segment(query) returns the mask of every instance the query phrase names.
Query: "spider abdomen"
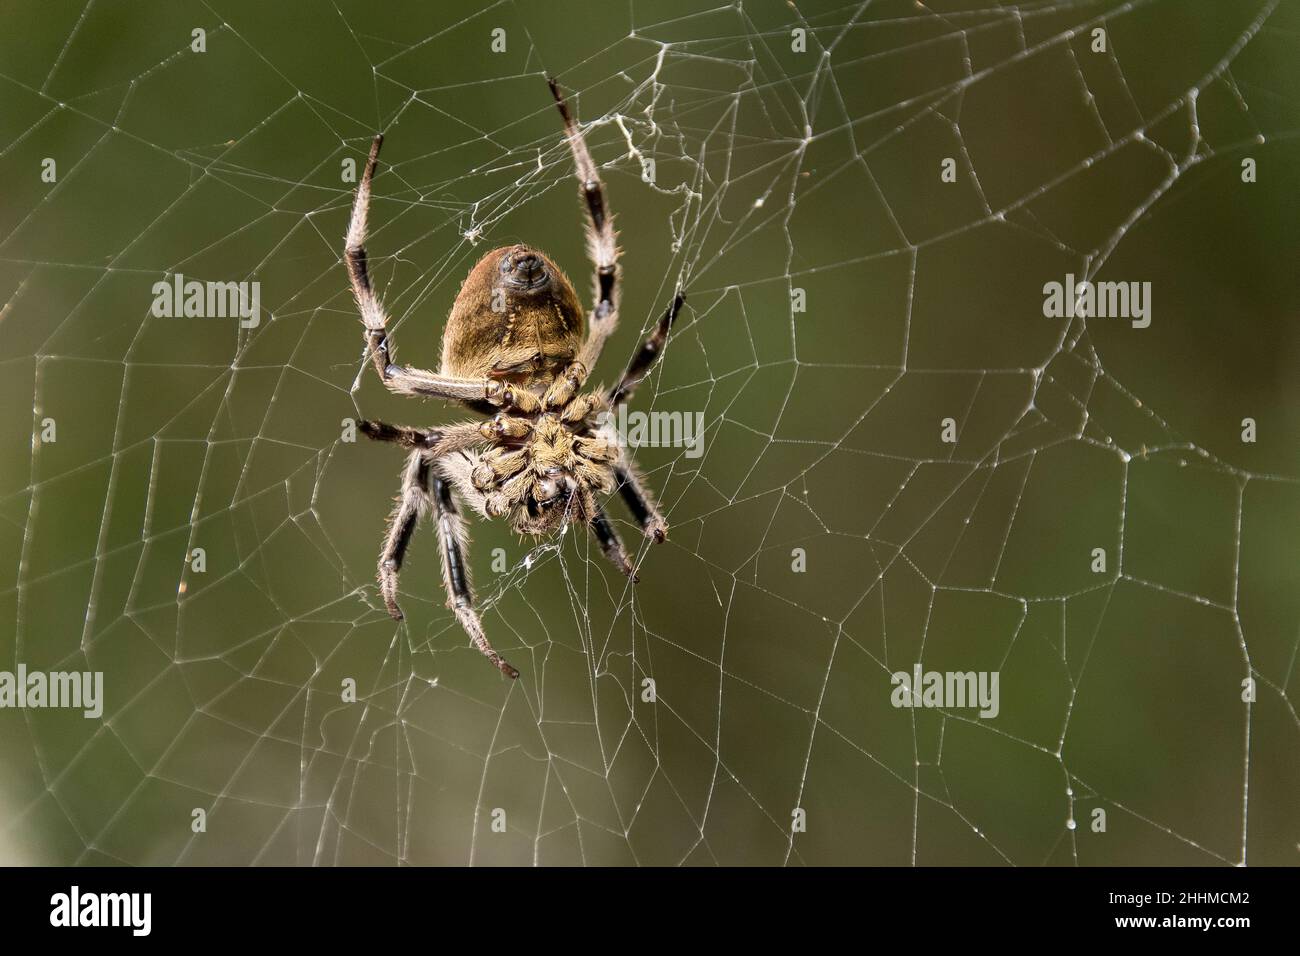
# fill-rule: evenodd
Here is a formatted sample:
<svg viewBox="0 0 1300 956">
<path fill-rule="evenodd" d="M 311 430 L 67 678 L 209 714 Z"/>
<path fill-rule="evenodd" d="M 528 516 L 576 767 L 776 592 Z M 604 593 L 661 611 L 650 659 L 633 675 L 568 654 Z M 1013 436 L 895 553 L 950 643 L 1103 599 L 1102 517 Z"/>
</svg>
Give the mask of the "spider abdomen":
<svg viewBox="0 0 1300 956">
<path fill-rule="evenodd" d="M 561 269 L 545 253 L 522 244 L 494 249 L 482 257 L 469 272 L 453 304 L 443 336 L 441 374 L 467 378 L 499 378 L 530 388 L 546 386 L 575 358 L 584 332 L 584 313 L 572 285 Z"/>
</svg>

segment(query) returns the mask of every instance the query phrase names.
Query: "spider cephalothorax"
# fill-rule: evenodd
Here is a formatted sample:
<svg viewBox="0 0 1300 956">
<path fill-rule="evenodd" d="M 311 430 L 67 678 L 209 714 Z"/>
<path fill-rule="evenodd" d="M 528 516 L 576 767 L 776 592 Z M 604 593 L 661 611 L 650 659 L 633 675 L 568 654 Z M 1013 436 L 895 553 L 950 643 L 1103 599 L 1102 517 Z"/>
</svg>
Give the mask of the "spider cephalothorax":
<svg viewBox="0 0 1300 956">
<path fill-rule="evenodd" d="M 615 484 L 613 466 L 619 457 L 617 447 L 604 435 L 595 431 L 589 412 L 598 404 L 583 396 L 568 405 L 561 413 L 547 412 L 534 419 L 495 419 L 484 426 L 483 431 L 496 437 L 500 431 L 519 435 L 518 439 L 497 439 L 496 447 L 482 454 L 469 479 L 476 490 L 484 494 L 483 511 L 487 517 L 505 516 L 518 533 L 538 535 L 555 530 L 572 513 L 588 524 L 600 514 L 592 495 L 609 493 Z"/>
<path fill-rule="evenodd" d="M 510 678 L 519 673 L 490 646 L 475 610 L 465 557 L 468 536 L 456 504 L 456 494 L 487 518 L 503 517 L 521 534 L 544 535 L 572 520 L 588 525 L 605 555 L 635 582 L 633 566 L 599 499 L 617 489 L 646 536 L 663 542 L 668 527 L 605 414 L 629 397 L 661 352 L 684 298 L 679 293 L 611 389 L 581 391 L 618 319 L 618 248 L 597 168 L 555 82 L 550 82 L 575 164 L 587 217 L 588 246 L 594 265 L 594 307 L 588 320 L 567 276 L 545 253 L 523 244 L 491 250 L 472 267 L 457 296 L 444 329 L 441 366 L 436 373 L 397 364 L 387 329 L 387 315 L 370 284 L 365 247 L 370 196 L 383 137 L 375 136 L 353 207 L 344 256 L 365 330 L 369 356 L 383 383 L 394 393 L 455 401 L 493 418 L 430 429 L 361 422 L 365 435 L 411 448 L 379 563 L 380 588 L 390 615 L 402 619 L 396 599 L 401 565 L 420 513 L 432 512 L 436 522 L 449 603 L 476 647 Z"/>
</svg>

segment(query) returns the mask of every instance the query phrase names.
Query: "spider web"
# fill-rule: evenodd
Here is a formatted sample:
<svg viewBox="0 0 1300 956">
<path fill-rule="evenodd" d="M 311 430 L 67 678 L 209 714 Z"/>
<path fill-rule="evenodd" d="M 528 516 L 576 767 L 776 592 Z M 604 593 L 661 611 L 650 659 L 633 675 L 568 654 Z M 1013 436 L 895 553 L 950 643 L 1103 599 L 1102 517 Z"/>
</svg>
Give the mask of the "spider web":
<svg viewBox="0 0 1300 956">
<path fill-rule="evenodd" d="M 897 864 L 1294 863 L 1297 844 L 1297 463 L 1295 221 L 1297 13 L 1294 4 L 1252 2 L 798 3 L 584 5 L 101 3 L 5 12 L 26 27 L 1 39 L 0 364 L 7 405 L 0 472 L 2 668 L 103 671 L 104 719 L 58 710 L 0 710 L 0 844 L 5 860 L 48 863 Z M 649 548 L 616 500 L 608 509 L 640 565 L 633 589 L 577 527 L 551 541 L 520 542 L 498 523 L 473 522 L 469 558 L 487 634 L 523 676 L 508 683 L 476 653 L 444 605 L 432 529 L 418 531 L 401 579 L 405 623 L 390 621 L 374 586 L 374 561 L 402 458 L 392 447 L 344 440 L 345 418 L 427 425 L 456 420 L 455 409 L 389 397 L 366 370 L 340 252 L 353 186 L 341 173 L 380 128 L 388 137 L 372 210 L 371 263 L 403 361 L 435 367 L 442 319 L 468 266 L 491 247 L 525 240 L 547 249 L 585 291 L 588 277 L 570 159 L 543 77 L 564 83 L 604 177 L 624 246 L 622 321 L 594 377 L 611 382 L 678 287 L 689 295 L 666 351 L 631 408 L 704 415 L 704 454 L 657 446 L 635 451 L 672 527 L 668 543 Z M 263 322 L 153 317 L 151 285 L 178 272 L 200 280 L 261 282 Z M 1043 284 L 1065 278 L 1152 282 L 1152 324 L 1043 317 Z M 924 669 L 1000 673 L 1001 713 L 892 707 L 890 673 Z M 57 181 L 40 181 L 42 158 L 57 159 Z"/>
</svg>

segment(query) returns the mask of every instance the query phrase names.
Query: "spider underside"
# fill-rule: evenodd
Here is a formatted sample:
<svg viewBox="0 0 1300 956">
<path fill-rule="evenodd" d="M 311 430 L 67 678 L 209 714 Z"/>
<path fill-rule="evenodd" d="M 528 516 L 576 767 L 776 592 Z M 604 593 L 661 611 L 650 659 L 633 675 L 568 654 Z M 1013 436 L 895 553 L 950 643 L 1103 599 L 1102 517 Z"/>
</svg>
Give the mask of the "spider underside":
<svg viewBox="0 0 1300 956">
<path fill-rule="evenodd" d="M 645 534 L 657 543 L 665 540 L 667 524 L 605 413 L 630 397 L 662 351 L 684 298 L 679 292 L 612 388 L 581 391 L 618 319 L 619 249 L 598 171 L 557 83 L 548 80 L 564 125 L 586 211 L 587 246 L 594 268 L 594 307 L 587 318 L 567 277 L 546 254 L 525 244 L 493 249 L 472 268 L 455 300 L 444 331 L 441 365 L 437 373 L 398 364 L 387 328 L 388 317 L 369 280 L 365 246 L 371 189 L 383 136 L 375 136 L 354 202 L 346 240 L 345 258 L 372 365 L 387 388 L 396 394 L 440 398 L 493 417 L 434 428 L 417 428 L 365 421 L 359 426 L 368 437 L 409 447 L 398 497 L 385 534 L 378 570 L 380 590 L 390 615 L 399 621 L 398 581 L 405 553 L 421 515 L 435 521 L 448 604 L 476 647 L 509 678 L 520 674 L 490 645 L 474 607 L 467 558 L 468 533 L 456 499 L 460 498 L 486 518 L 504 517 L 519 534 L 545 535 L 573 519 L 588 526 L 603 552 L 630 580 L 637 580 L 623 544 L 599 501 L 616 489 Z"/>
</svg>

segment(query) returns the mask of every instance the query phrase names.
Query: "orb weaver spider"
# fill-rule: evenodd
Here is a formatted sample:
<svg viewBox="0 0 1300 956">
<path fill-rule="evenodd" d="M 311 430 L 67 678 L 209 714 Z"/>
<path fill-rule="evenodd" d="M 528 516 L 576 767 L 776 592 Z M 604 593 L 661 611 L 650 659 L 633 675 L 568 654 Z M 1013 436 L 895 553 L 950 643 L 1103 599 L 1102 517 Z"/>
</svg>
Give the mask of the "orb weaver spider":
<svg viewBox="0 0 1300 956">
<path fill-rule="evenodd" d="M 606 557 L 635 583 L 637 579 L 623 544 L 599 501 L 616 489 L 647 537 L 664 542 L 668 525 L 610 421 L 608 412 L 629 398 L 661 354 L 685 297 L 679 292 L 615 384 L 607 390 L 581 391 L 618 321 L 620 252 L 598 171 L 556 81 L 547 78 L 564 126 L 585 208 L 588 253 L 594 267 L 594 306 L 588 318 L 567 276 L 544 252 L 524 244 L 492 249 L 473 266 L 457 294 L 443 331 L 441 366 L 436 373 L 399 364 L 387 329 L 388 317 L 370 282 L 365 245 L 371 192 L 383 136 L 375 136 L 355 197 L 346 239 L 345 261 L 364 330 L 367 354 L 384 385 L 395 394 L 450 400 L 492 418 L 425 429 L 363 420 L 358 427 L 370 438 L 410 448 L 379 559 L 378 581 L 388 612 L 397 621 L 404 617 L 397 602 L 399 573 L 419 517 L 433 515 L 449 605 L 476 648 L 510 679 L 520 675 L 489 643 L 475 608 L 467 560 L 468 535 L 457 497 L 486 518 L 504 517 L 520 535 L 552 533 L 573 518 L 588 526 Z"/>
</svg>

